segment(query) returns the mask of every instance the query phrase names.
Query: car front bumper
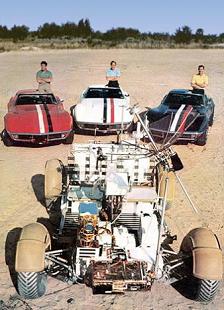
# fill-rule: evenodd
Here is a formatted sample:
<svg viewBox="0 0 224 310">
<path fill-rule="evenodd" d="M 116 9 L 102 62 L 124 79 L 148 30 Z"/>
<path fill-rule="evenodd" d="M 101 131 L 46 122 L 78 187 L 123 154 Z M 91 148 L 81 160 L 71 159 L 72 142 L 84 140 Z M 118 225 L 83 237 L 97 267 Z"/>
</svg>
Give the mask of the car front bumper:
<svg viewBox="0 0 224 310">
<path fill-rule="evenodd" d="M 123 129 L 125 132 L 130 127 L 131 123 L 125 123 L 121 124 L 121 123 L 112 124 L 110 123 L 106 124 L 86 123 L 76 122 L 77 127 L 81 130 L 92 131 L 92 132 L 111 133 L 117 133 L 115 132 L 120 131 Z"/>
<path fill-rule="evenodd" d="M 15 133 L 7 132 L 12 140 L 16 142 L 22 142 L 36 144 L 46 144 L 52 142 L 64 140 L 68 137 L 71 132 L 71 130 L 69 131 L 57 132 L 40 134 L 28 133 Z"/>
<path fill-rule="evenodd" d="M 204 131 L 200 132 L 196 132 L 188 131 L 190 132 L 185 132 L 179 136 L 174 132 L 169 132 L 161 130 L 157 130 L 155 129 L 149 128 L 150 132 L 151 133 L 153 137 L 163 139 L 167 139 L 171 138 L 171 137 L 176 135 L 177 142 L 178 141 L 184 141 L 195 142 L 205 133 Z"/>
</svg>

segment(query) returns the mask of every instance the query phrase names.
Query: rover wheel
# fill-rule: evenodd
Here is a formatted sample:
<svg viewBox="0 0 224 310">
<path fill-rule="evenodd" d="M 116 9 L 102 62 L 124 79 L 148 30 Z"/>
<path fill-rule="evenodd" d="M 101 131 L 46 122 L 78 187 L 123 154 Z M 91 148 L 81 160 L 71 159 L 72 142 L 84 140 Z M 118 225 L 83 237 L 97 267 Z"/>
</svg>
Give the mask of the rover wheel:
<svg viewBox="0 0 224 310">
<path fill-rule="evenodd" d="M 35 299 L 40 297 L 44 295 L 46 291 L 47 285 L 47 274 L 44 272 L 18 272 L 17 282 L 18 288 L 18 292 L 20 296 L 26 299 Z"/>
<path fill-rule="evenodd" d="M 185 236 L 181 244 L 180 250 L 182 254 L 186 255 L 186 257 L 183 271 L 186 277 L 185 278 L 186 280 L 184 288 L 185 293 L 189 294 L 189 297 L 194 300 L 201 302 L 208 302 L 212 301 L 216 294 L 222 277 L 222 253 L 220 247 L 219 242 L 216 236 L 213 232 L 206 228 L 200 227 L 192 230 Z"/>
<path fill-rule="evenodd" d="M 209 302 L 213 300 L 217 292 L 219 286 L 219 282 L 221 281 L 201 279 L 194 278 L 195 294 L 195 300 L 202 302 Z"/>
</svg>

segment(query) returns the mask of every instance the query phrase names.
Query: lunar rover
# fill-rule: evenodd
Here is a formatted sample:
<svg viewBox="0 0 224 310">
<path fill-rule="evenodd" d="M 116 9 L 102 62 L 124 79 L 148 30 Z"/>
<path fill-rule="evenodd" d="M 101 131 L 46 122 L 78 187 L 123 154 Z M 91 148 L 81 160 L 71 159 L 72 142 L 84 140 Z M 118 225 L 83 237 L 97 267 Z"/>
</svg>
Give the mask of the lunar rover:
<svg viewBox="0 0 224 310">
<path fill-rule="evenodd" d="M 181 163 L 176 153 L 170 148 L 158 150 L 152 139 L 152 144 L 137 144 L 132 141 L 123 141 L 115 143 L 99 143 L 73 144 L 66 166 L 59 159 L 53 159 L 46 162 L 45 171 L 45 195 L 46 205 L 50 214 L 55 212 L 60 215 L 56 229 L 50 234 L 48 229 L 40 223 L 34 223 L 27 225 L 23 228 L 17 246 L 16 254 L 17 290 L 22 297 L 28 299 L 38 298 L 44 295 L 47 287 L 47 276 L 53 276 L 71 283 L 82 283 L 92 287 L 94 293 L 122 293 L 126 291 L 150 290 L 154 282 L 158 280 L 171 284 L 186 279 L 194 293 L 194 299 L 203 302 L 210 302 L 216 294 L 222 275 L 222 255 L 218 239 L 214 233 L 206 228 L 201 227 L 191 230 L 182 241 L 179 252 L 174 251 L 171 246 L 176 237 L 171 234 L 165 221 L 165 210 L 171 206 L 174 196 L 176 177 L 176 170 L 181 169 Z"/>
</svg>

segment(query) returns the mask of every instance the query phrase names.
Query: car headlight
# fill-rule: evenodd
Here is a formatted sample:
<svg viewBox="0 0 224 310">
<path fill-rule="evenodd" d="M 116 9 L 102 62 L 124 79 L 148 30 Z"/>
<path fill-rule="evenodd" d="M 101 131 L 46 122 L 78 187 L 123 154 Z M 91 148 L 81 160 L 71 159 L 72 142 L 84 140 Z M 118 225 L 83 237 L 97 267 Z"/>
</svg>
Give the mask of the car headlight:
<svg viewBox="0 0 224 310">
<path fill-rule="evenodd" d="M 14 139 L 18 139 L 20 137 L 16 134 L 12 134 L 11 137 Z"/>
<path fill-rule="evenodd" d="M 65 138 L 66 136 L 66 134 L 61 134 L 61 138 Z"/>
</svg>

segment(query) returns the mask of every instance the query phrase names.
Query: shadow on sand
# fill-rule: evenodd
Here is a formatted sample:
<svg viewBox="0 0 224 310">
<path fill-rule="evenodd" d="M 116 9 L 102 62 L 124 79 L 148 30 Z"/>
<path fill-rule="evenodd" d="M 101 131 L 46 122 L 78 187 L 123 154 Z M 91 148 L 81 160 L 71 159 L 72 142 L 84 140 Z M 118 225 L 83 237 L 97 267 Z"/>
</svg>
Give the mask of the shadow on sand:
<svg viewBox="0 0 224 310">
<path fill-rule="evenodd" d="M 42 174 L 37 174 L 33 176 L 32 175 L 31 181 L 32 187 L 37 200 L 37 201 L 41 203 L 41 205 L 45 207 L 44 190 L 44 175 Z"/>
<path fill-rule="evenodd" d="M 14 228 L 8 232 L 5 243 L 5 261 L 8 267 L 10 275 L 12 282 L 16 289 L 17 289 L 17 278 L 15 268 L 16 252 L 16 248 L 18 240 L 19 240 L 22 229 L 21 227 L 18 227 Z"/>
</svg>

